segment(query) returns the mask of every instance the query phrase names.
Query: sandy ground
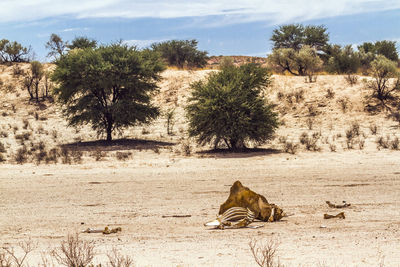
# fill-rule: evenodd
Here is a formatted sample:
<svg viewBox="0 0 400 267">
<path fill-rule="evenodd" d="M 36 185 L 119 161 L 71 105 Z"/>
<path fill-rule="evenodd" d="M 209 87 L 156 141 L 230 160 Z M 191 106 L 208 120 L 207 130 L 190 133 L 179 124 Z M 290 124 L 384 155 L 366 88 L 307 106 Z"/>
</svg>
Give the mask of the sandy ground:
<svg viewBox="0 0 400 267">
<path fill-rule="evenodd" d="M 57 247 L 66 236 L 89 228 L 121 227 L 123 232 L 106 236 L 99 234 L 80 234 L 81 238 L 96 242 L 96 262 L 105 262 L 107 253 L 114 247 L 133 258 L 137 266 L 256 266 L 248 244 L 251 240 L 279 242 L 277 257 L 286 266 L 400 266 L 400 150 L 378 149 L 376 142 L 379 136 L 393 140 L 400 137 L 399 124 L 383 113 L 369 113 L 364 110 L 369 92 L 365 88 L 366 77 L 360 77 L 357 86 L 348 86 L 342 76 L 320 76 L 315 84 L 305 83 L 302 77 L 275 76 L 266 98 L 274 105 L 282 124 L 273 140 L 257 152 L 242 154 L 218 154 L 202 153 L 209 147 L 198 147 L 193 140 L 187 139 L 184 107 L 190 94 L 189 83 L 205 77 L 211 71 L 165 71 L 155 102 L 160 106 L 163 115 L 151 125 L 134 127 L 114 136 L 125 140 L 117 145 L 105 147 L 95 141 L 99 138 L 88 125 L 77 129 L 69 128 L 57 105 L 47 101 L 37 105 L 29 102 L 27 94 L 21 86 L 21 77 L 13 77 L 13 67 L 1 66 L 0 74 L 3 84 L 0 93 L 3 100 L 0 105 L 0 140 L 6 150 L 3 154 L 5 162 L 0 164 L 0 246 L 16 247 L 18 242 L 32 240 L 36 248 L 28 257 L 29 264 L 36 266 L 41 260 L 41 252 Z M 264 227 L 259 229 L 211 230 L 204 227 L 204 223 L 215 218 L 221 204 L 229 196 L 229 187 L 237 180 L 294 215 L 276 223 L 264 223 Z M 36 164 L 33 156 L 24 165 L 16 165 L 15 158 L 17 150 L 24 145 L 29 149 L 42 141 L 47 150 L 66 144 L 83 152 L 81 164 Z M 318 152 L 309 152 L 302 144 L 295 155 L 283 152 L 282 138 L 299 145 L 299 136 L 305 132 L 310 135 L 319 133 Z M 341 211 L 326 207 L 326 199 L 339 204 L 344 200 L 353 205 L 345 210 L 346 219 L 323 220 L 323 213 L 335 214 Z M 165 111 L 174 109 L 174 135 L 166 135 Z M 358 123 L 360 132 L 350 149 L 346 142 L 346 131 Z M 116 152 L 131 152 L 127 161 L 116 160 Z M 185 218 L 163 218 L 162 215 L 192 215 Z M 101 151 L 105 152 L 99 162 L 94 156 Z M 185 156 L 184 147 L 190 147 L 191 155 Z M 377 126 L 377 134 L 372 133 L 371 126 Z M 29 137 L 23 141 L 18 137 L 25 134 Z M 347 103 L 346 110 L 342 110 L 342 101 Z M 302 91 L 297 101 L 294 95 Z M 328 90 L 334 93 L 327 97 Z"/>
<path fill-rule="evenodd" d="M 2 243 L 13 244 L 30 238 L 37 243 L 37 251 L 32 253 L 31 260 L 40 260 L 38 252 L 58 245 L 68 234 L 91 227 L 122 226 L 122 233 L 105 236 L 101 234 L 82 234 L 82 238 L 95 241 L 97 254 L 102 254 L 114 246 L 124 253 L 133 257 L 137 266 L 255 266 L 248 244 L 251 239 L 279 241 L 278 257 L 285 266 L 377 266 L 384 259 L 385 266 L 400 266 L 400 176 L 399 153 L 384 151 L 373 153 L 355 151 L 343 153 L 319 153 L 292 155 L 259 153 L 230 155 L 218 154 L 204 158 L 172 158 L 166 153 L 157 154 L 149 152 L 136 159 L 122 164 L 109 162 L 66 166 L 5 165 L 1 167 L 0 180 L 0 231 Z M 202 224 L 214 218 L 220 204 L 228 197 L 230 185 L 236 180 L 266 196 L 269 201 L 277 204 L 294 215 L 280 222 L 264 224 L 264 228 L 231 230 L 208 230 Z M 345 200 L 353 205 L 345 210 L 346 219 L 323 220 L 323 213 L 337 214 L 340 210 L 330 209 L 325 203 L 326 199 L 337 203 Z M 191 214 L 191 218 L 162 218 L 162 215 L 181 215 Z"/>
</svg>

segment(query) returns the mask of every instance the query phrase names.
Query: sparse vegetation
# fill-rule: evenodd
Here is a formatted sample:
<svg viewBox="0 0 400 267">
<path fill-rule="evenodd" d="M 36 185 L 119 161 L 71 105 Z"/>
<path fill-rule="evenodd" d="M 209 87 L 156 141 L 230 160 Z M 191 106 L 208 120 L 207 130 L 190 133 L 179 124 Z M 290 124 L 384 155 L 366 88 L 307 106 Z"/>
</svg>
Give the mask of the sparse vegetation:
<svg viewBox="0 0 400 267">
<path fill-rule="evenodd" d="M 278 242 L 272 239 L 271 239 L 263 243 L 262 243 L 256 240 L 253 240 L 249 242 L 249 246 L 254 259 L 258 266 L 263 267 L 283 267 L 283 265 L 281 264 L 277 255 L 277 251 L 279 246 Z"/>
</svg>

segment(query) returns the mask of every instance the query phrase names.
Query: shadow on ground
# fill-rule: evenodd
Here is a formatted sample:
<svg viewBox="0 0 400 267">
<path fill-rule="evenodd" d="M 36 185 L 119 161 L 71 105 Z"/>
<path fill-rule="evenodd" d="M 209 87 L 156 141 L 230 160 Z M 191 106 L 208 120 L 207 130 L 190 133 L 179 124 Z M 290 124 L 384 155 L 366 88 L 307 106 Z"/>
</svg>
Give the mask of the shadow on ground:
<svg viewBox="0 0 400 267">
<path fill-rule="evenodd" d="M 280 150 L 275 149 L 253 148 L 245 148 L 243 149 L 232 150 L 224 149 L 215 149 L 197 152 L 197 154 L 205 156 L 215 157 L 222 158 L 247 158 L 252 157 L 269 155 L 274 154 L 279 154 L 283 152 Z"/>
<path fill-rule="evenodd" d="M 105 151 L 130 150 L 153 150 L 173 146 L 175 145 L 175 143 L 156 141 L 151 140 L 135 139 L 118 139 L 110 142 L 103 140 L 70 143 L 61 145 L 61 147 L 73 150 L 84 151 L 94 151 L 98 150 Z"/>
</svg>

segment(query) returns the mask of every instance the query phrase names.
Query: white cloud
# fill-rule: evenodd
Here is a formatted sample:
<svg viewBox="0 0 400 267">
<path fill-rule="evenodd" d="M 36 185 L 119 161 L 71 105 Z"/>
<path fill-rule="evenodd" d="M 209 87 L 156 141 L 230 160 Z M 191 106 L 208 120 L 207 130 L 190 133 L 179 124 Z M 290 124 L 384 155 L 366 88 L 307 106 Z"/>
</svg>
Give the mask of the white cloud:
<svg viewBox="0 0 400 267">
<path fill-rule="evenodd" d="M 150 46 L 151 44 L 164 41 L 168 40 L 166 39 L 160 39 L 158 40 L 124 40 L 123 43 L 128 45 L 131 46 L 137 46 L 139 48 L 145 48 Z"/>
<path fill-rule="evenodd" d="M 400 9 L 400 0 L 394 0 L 283 0 L 279 1 L 273 0 L 186 0 L 72 0 L 66 1 L 62 0 L 0 0 L 0 22 L 32 21 L 52 17 L 62 16 L 78 18 L 111 18 L 115 17 L 126 18 L 142 18 L 146 17 L 161 18 L 199 17 L 220 16 L 209 26 L 218 26 L 222 24 L 231 24 L 254 21 L 267 21 L 273 24 L 322 18 L 353 14 L 396 9 Z"/>
</svg>

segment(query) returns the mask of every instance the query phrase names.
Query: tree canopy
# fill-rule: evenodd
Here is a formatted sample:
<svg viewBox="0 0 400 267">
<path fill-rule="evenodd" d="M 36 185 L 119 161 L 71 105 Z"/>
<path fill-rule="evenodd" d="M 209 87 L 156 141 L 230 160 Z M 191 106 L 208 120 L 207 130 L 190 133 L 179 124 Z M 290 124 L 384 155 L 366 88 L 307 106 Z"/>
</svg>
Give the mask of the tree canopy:
<svg viewBox="0 0 400 267">
<path fill-rule="evenodd" d="M 303 46 L 300 50 L 296 50 L 292 48 L 282 48 L 274 49 L 272 54 L 269 57 L 270 62 L 278 68 L 281 72 L 287 71 L 294 75 L 307 76 L 311 76 L 322 67 L 322 62 L 318 56 L 315 49 L 308 46 Z"/>
<path fill-rule="evenodd" d="M 19 43 L 15 41 L 10 41 L 6 39 L 2 39 L 1 41 L 0 39 L 0 63 L 3 62 L 29 62 L 30 60 L 31 47 L 25 47 L 23 46 Z"/>
<path fill-rule="evenodd" d="M 270 75 L 267 69 L 254 64 L 247 64 L 237 67 L 232 65 L 224 68 L 219 72 L 212 73 L 206 81 L 199 81 L 191 84 L 192 92 L 186 111 L 189 122 L 189 136 L 196 137 L 198 142 L 202 145 L 213 142 L 216 149 L 222 142 L 230 149 L 236 149 L 245 147 L 247 142 L 252 141 L 260 145 L 270 139 L 278 125 L 277 114 L 272 110 L 272 106 L 268 104 L 262 96 L 265 89 L 270 84 Z"/>
<path fill-rule="evenodd" d="M 112 140 L 112 134 L 114 130 L 121 130 L 126 127 L 133 126 L 139 123 L 148 123 L 159 115 L 159 109 L 150 102 L 153 94 L 158 88 L 156 82 L 160 80 L 160 72 L 165 68 L 158 54 L 148 50 L 139 51 L 131 47 L 119 43 L 92 49 L 77 49 L 71 51 L 56 61 L 56 68 L 51 79 L 59 85 L 54 91 L 58 101 L 64 106 L 63 112 L 71 126 L 77 126 L 88 123 L 100 134 L 106 134 L 108 142 Z"/>
<path fill-rule="evenodd" d="M 398 53 L 396 47 L 396 41 L 393 41 L 384 40 L 380 41 L 376 41 L 375 43 L 368 42 L 365 42 L 357 47 L 359 50 L 365 53 L 371 53 L 375 55 L 382 55 L 386 57 L 388 59 L 394 61 L 398 61 L 399 59 Z"/>
<path fill-rule="evenodd" d="M 71 44 L 68 44 L 66 45 L 70 50 L 78 48 L 79 49 L 85 49 L 89 48 L 93 49 L 97 47 L 97 41 L 92 39 L 87 38 L 89 37 L 80 36 L 82 37 L 77 37 L 72 40 Z"/>
<path fill-rule="evenodd" d="M 288 25 L 283 25 L 278 28 L 274 30 L 272 36 L 270 40 L 274 43 L 274 49 L 287 48 L 293 49 L 297 51 L 306 45 L 316 49 L 317 51 L 321 51 L 328 43 L 329 39 L 329 34 L 326 32 L 327 28 L 322 25 L 317 26 L 311 25 L 304 26 L 301 24 L 290 24 Z"/>
<path fill-rule="evenodd" d="M 192 39 L 194 40 L 173 40 L 157 43 L 152 44 L 151 47 L 154 51 L 159 52 L 168 65 L 173 66 L 180 68 L 189 67 L 202 67 L 206 65 L 207 61 L 207 51 L 199 51 L 197 47 L 199 41 Z"/>
</svg>

